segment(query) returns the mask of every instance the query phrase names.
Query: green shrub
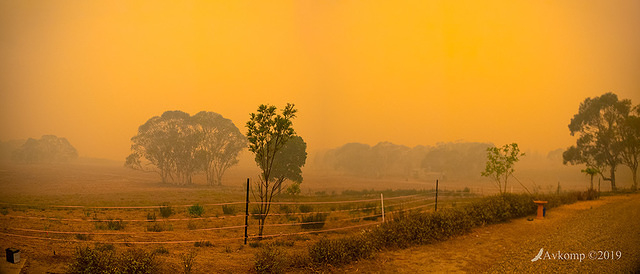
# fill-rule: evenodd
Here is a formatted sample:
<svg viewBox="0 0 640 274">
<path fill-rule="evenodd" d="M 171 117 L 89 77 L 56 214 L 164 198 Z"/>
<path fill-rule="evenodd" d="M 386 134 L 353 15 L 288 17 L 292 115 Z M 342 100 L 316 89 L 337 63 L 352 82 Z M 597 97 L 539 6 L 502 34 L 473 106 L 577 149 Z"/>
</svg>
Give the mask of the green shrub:
<svg viewBox="0 0 640 274">
<path fill-rule="evenodd" d="M 224 214 L 227 215 L 235 215 L 236 213 L 236 207 L 232 205 L 222 205 L 222 209 Z"/>
<path fill-rule="evenodd" d="M 146 251 L 142 249 L 129 249 L 118 256 L 119 273 L 157 273 L 159 270 L 159 263 L 157 262 L 155 253 Z"/>
<path fill-rule="evenodd" d="M 115 246 L 112 244 L 96 244 L 95 247 L 96 250 L 102 252 L 111 251 L 115 251 Z"/>
<path fill-rule="evenodd" d="M 155 211 L 152 215 L 150 211 L 147 215 L 147 220 L 154 221 L 156 221 L 156 216 Z"/>
<path fill-rule="evenodd" d="M 301 228 L 304 229 L 319 229 L 323 227 L 328 214 L 321 213 L 317 213 L 315 214 L 311 214 L 307 216 L 302 216 L 301 219 L 302 225 L 301 223 Z"/>
<path fill-rule="evenodd" d="M 310 205 L 306 205 L 304 204 L 299 206 L 299 209 L 301 213 L 308 213 L 313 211 L 313 207 Z"/>
<path fill-rule="evenodd" d="M 340 265 L 349 263 L 356 260 L 370 258 L 376 250 L 377 248 L 366 235 L 361 234 L 338 239 L 329 239 L 323 238 L 309 248 L 309 256 L 312 263 L 323 266 L 328 265 Z"/>
<path fill-rule="evenodd" d="M 89 247 L 77 247 L 73 255 L 72 260 L 68 266 L 68 272 L 73 273 L 117 273 L 117 267 L 115 264 L 116 259 L 114 251 L 104 252 L 98 251 Z"/>
<path fill-rule="evenodd" d="M 167 203 L 163 203 L 159 208 L 160 215 L 164 218 L 166 218 L 170 217 L 173 213 L 172 207 Z"/>
<path fill-rule="evenodd" d="M 255 255 L 255 262 L 254 269 L 259 273 L 283 273 L 287 267 L 287 257 L 285 253 L 280 249 L 276 246 L 271 244 L 267 244 L 262 247 Z"/>
<path fill-rule="evenodd" d="M 159 270 L 159 265 L 153 253 L 138 249 L 131 249 L 117 255 L 114 249 L 109 249 L 101 250 L 88 247 L 77 247 L 68 268 L 68 272 L 73 273 L 157 273 Z"/>
<path fill-rule="evenodd" d="M 188 208 L 188 212 L 190 216 L 195 217 L 201 217 L 204 213 L 204 207 L 198 204 L 196 204 L 189 207 Z"/>
</svg>

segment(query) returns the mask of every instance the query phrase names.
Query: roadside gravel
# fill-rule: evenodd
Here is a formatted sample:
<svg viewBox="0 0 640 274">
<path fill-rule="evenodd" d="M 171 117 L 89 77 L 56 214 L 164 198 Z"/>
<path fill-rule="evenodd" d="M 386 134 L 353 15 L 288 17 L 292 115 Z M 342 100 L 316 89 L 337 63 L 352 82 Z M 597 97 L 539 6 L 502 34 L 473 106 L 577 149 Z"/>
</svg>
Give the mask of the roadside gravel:
<svg viewBox="0 0 640 274">
<path fill-rule="evenodd" d="M 523 241 L 521 248 L 513 249 L 506 253 L 504 257 L 492 267 L 487 272 L 530 272 L 583 273 L 587 272 L 600 273 L 627 273 L 640 271 L 640 200 L 637 194 L 624 197 L 613 197 L 609 198 L 616 200 L 598 207 L 580 211 L 570 216 L 550 229 L 545 233 L 534 238 Z M 542 247 L 543 253 L 538 261 L 532 261 Z M 559 254 L 565 259 L 557 259 Z M 580 262 L 581 255 L 584 259 Z"/>
</svg>

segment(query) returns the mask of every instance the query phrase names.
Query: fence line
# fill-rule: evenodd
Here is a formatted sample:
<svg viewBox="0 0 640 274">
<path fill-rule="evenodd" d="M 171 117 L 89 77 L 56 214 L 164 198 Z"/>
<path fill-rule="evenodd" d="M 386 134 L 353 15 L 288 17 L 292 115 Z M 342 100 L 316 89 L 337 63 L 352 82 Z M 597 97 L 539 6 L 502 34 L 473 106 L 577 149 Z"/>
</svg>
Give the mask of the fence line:
<svg viewBox="0 0 640 274">
<path fill-rule="evenodd" d="M 2 204 L 13 206 L 22 206 L 40 208 L 73 208 L 96 209 L 156 209 L 168 206 L 173 207 L 189 207 L 197 204 L 181 205 L 173 205 L 143 206 L 93 206 L 71 205 L 41 205 L 19 204 L 15 204 L 4 202 L 0 202 Z M 338 201 L 329 201 L 307 202 L 270 202 L 270 204 L 324 204 L 347 203 L 352 203 L 374 201 L 380 201 L 376 198 L 374 199 L 348 200 Z M 202 206 L 216 206 L 227 205 L 244 204 L 247 202 L 243 201 L 241 202 L 231 202 L 207 204 L 202 204 Z M 387 198 L 384 200 L 389 200 L 405 198 L 418 196 L 423 194 L 412 194 L 414 195 L 409 195 Z M 263 204 L 265 203 L 259 202 L 250 202 L 250 204 Z"/>
<path fill-rule="evenodd" d="M 149 231 L 127 232 L 114 232 L 58 231 L 16 228 L 7 228 L 11 230 L 36 233 L 57 234 L 106 235 L 129 235 L 152 234 L 177 233 L 184 233 L 190 231 L 204 231 L 225 230 L 247 228 L 246 224 L 243 225 L 196 229 L 185 231 L 165 231 L 157 232 Z M 14 234 L 1 232 L 0 235 L 25 238 L 56 241 L 75 242 L 88 242 L 118 244 L 181 244 L 202 242 L 202 240 L 158 241 L 100 241 L 69 239 L 62 239 Z M 231 238 L 223 238 L 212 240 L 216 242 L 251 238 L 265 238 L 314 233 L 322 233 L 332 231 L 343 230 L 374 225 L 382 223 L 383 222 L 374 222 L 366 224 L 334 228 L 321 230 L 317 230 L 280 234 Z M 341 204 L 368 202 L 381 202 L 380 198 L 367 199 L 340 201 L 296 202 L 272 202 L 271 204 L 277 205 L 332 204 Z M 300 213 L 276 213 L 268 214 L 277 216 L 286 215 L 297 215 L 322 214 L 338 212 L 374 210 L 382 206 L 379 204 L 371 207 L 328 211 L 320 211 Z M 117 207 L 62 206 L 48 206 L 51 208 L 74 208 L 97 209 L 154 209 L 166 207 L 167 205 L 160 206 Z M 45 220 L 70 221 L 103 222 L 114 221 L 114 219 L 104 220 L 88 219 L 68 219 L 48 217 L 16 216 L 6 216 L 10 218 L 19 218 Z M 184 218 L 162 219 L 166 221 L 176 221 L 222 219 L 241 217 L 245 217 L 248 215 L 242 214 L 241 215 L 191 218 Z M 319 221 L 317 222 L 302 222 L 278 224 L 265 224 L 266 227 L 309 225 L 314 224 L 326 223 L 326 221 Z M 384 205 L 386 208 L 425 201 L 434 199 L 433 196 L 424 198 Z M 381 216 L 381 213 L 372 215 L 349 218 L 337 219 L 329 222 L 336 222 L 362 219 Z M 427 207 L 435 204 L 435 202 L 423 205 L 399 210 L 390 211 L 392 214 Z M 424 194 L 409 195 L 386 198 L 383 200 L 388 200 L 407 199 L 422 196 Z M 229 203 L 205 204 L 203 206 L 235 205 L 238 204 L 248 204 L 248 202 L 227 202 Z M 153 222 L 156 220 L 132 219 L 130 220 L 118 220 L 125 222 Z M 168 205 L 172 207 L 187 207 L 193 205 Z M 26 205 L 27 207 L 42 208 L 42 206 L 36 206 Z M 248 214 L 252 216 L 259 216 L 262 214 Z M 8 204 L 1 201 L 0 204 Z M 455 202 L 458 203 L 468 203 L 466 202 Z M 16 205 L 23 205 L 25 204 L 13 204 Z M 431 193 L 424 193 L 428 195 Z"/>
</svg>

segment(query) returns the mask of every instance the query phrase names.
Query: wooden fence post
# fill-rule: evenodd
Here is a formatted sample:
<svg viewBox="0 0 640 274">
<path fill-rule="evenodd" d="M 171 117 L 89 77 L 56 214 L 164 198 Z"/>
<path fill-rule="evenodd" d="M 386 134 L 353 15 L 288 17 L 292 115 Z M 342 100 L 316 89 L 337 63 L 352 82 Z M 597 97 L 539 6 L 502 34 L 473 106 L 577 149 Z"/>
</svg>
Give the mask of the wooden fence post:
<svg viewBox="0 0 640 274">
<path fill-rule="evenodd" d="M 438 180 L 436 180 L 436 185 L 435 200 L 435 210 L 437 213 L 437 209 L 438 195 Z"/>
<path fill-rule="evenodd" d="M 244 242 L 245 246 L 247 244 L 248 234 L 248 225 L 249 207 L 249 178 L 247 178 L 247 182 L 246 187 L 247 187 L 246 194 L 246 199 L 245 218 L 245 223 L 244 238 Z"/>
<path fill-rule="evenodd" d="M 383 195 L 381 192 L 381 206 L 382 218 L 382 222 L 385 222 L 385 215 L 384 204 Z"/>
</svg>

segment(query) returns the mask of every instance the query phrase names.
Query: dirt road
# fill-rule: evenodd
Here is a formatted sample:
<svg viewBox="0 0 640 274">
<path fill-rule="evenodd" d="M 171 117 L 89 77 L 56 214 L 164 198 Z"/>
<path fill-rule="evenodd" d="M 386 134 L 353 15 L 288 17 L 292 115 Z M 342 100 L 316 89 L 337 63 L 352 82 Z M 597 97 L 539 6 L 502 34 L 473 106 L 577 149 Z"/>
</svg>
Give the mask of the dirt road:
<svg viewBox="0 0 640 274">
<path fill-rule="evenodd" d="M 582 272 L 594 272 L 627 273 L 640 271 L 640 194 L 606 197 L 596 201 L 588 201 L 564 206 L 547 211 L 547 219 L 528 221 L 524 218 L 507 223 L 477 228 L 472 233 L 443 242 L 401 250 L 380 253 L 374 260 L 365 260 L 341 269 L 337 272 L 359 272 L 376 273 L 473 272 L 541 273 L 552 272 L 569 273 Z M 539 260 L 532 261 L 542 250 Z"/>
</svg>

